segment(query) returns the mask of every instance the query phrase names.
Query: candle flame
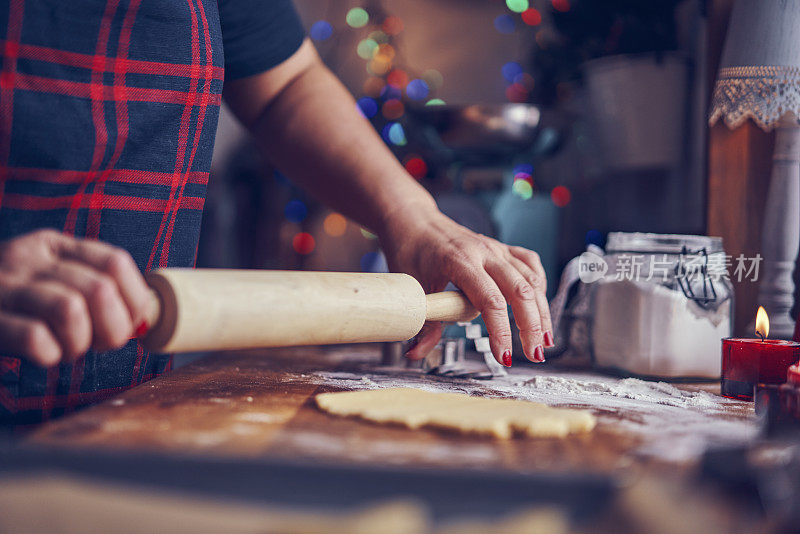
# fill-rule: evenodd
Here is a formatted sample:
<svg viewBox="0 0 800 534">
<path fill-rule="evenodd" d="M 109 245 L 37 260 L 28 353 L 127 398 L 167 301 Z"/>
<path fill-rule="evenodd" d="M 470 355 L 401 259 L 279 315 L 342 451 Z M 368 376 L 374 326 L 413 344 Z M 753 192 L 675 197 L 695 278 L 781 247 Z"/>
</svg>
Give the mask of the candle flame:
<svg viewBox="0 0 800 534">
<path fill-rule="evenodd" d="M 757 313 L 755 324 L 755 328 L 756 332 L 762 339 L 768 337 L 769 329 L 769 321 L 767 313 L 763 306 L 759 306 Z"/>
</svg>

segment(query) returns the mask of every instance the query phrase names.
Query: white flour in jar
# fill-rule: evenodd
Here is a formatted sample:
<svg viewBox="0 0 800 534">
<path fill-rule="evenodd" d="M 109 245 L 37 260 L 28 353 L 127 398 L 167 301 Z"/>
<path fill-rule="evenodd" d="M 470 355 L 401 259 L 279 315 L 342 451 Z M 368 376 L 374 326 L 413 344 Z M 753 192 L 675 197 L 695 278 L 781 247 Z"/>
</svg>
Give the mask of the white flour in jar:
<svg viewBox="0 0 800 534">
<path fill-rule="evenodd" d="M 593 327 L 593 345 L 595 361 L 598 366 L 616 368 L 630 373 L 649 376 L 718 378 L 720 374 L 721 356 L 720 340 L 730 335 L 730 299 L 723 303 L 715 310 L 704 309 L 680 292 L 654 283 L 607 279 L 597 283 Z"/>
</svg>

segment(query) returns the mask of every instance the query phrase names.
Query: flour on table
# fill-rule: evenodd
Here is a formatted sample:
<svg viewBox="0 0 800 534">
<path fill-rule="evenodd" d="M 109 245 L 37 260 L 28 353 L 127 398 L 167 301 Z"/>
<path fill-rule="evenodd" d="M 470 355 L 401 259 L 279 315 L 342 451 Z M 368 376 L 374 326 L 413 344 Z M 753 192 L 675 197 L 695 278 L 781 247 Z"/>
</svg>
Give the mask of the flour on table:
<svg viewBox="0 0 800 534">
<path fill-rule="evenodd" d="M 636 379 L 623 379 L 586 372 L 567 372 L 549 368 L 520 365 L 513 367 L 508 376 L 486 381 L 430 376 L 416 369 L 384 368 L 366 364 L 361 354 L 347 371 L 320 371 L 312 374 L 313 380 L 321 385 L 346 390 L 410 387 L 433 392 L 458 392 L 474 395 L 526 400 L 556 407 L 585 408 L 594 412 L 600 426 L 622 431 L 639 439 L 638 454 L 667 461 L 682 462 L 694 460 L 710 445 L 740 445 L 755 439 L 758 430 L 755 418 L 730 417 L 730 406 L 742 406 L 742 403 L 701 391 L 686 391 L 666 382 L 652 382 Z M 340 365 L 348 365 L 347 358 L 343 356 Z"/>
<path fill-rule="evenodd" d="M 236 414 L 236 419 L 247 422 L 260 423 L 276 423 L 281 422 L 286 418 L 282 418 L 270 413 L 260 412 L 245 412 Z"/>
<path fill-rule="evenodd" d="M 521 386 L 536 389 L 545 389 L 552 393 L 587 395 L 603 395 L 642 401 L 677 407 L 718 408 L 720 403 L 710 394 L 702 391 L 692 392 L 685 392 L 670 384 L 663 382 L 650 382 L 633 378 L 626 378 L 614 383 L 575 379 L 556 376 L 537 376 L 527 381 L 520 383 Z"/>
</svg>

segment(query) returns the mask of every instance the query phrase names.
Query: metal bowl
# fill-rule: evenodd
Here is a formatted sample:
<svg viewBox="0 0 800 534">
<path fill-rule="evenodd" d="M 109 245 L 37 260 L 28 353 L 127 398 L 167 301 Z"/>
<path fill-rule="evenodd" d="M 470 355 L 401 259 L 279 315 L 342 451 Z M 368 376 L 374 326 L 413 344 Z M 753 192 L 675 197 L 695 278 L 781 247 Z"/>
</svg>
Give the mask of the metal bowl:
<svg viewBox="0 0 800 534">
<path fill-rule="evenodd" d="M 457 158 L 503 159 L 526 151 L 532 148 L 540 132 L 541 111 L 538 107 L 530 104 L 472 104 L 470 105 L 444 105 L 426 106 L 409 109 L 409 117 L 414 125 L 424 129 L 426 142 L 435 150 L 447 149 L 454 152 Z"/>
</svg>

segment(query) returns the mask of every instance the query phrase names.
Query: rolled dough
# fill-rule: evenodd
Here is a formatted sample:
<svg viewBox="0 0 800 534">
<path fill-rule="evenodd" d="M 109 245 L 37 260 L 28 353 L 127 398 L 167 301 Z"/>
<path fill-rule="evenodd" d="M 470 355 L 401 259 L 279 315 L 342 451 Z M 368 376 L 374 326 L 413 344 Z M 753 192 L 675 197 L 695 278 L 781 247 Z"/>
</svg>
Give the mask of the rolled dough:
<svg viewBox="0 0 800 534">
<path fill-rule="evenodd" d="M 475 397 L 457 393 L 439 393 L 410 388 L 386 388 L 380 389 L 318 394 L 315 398 L 318 407 L 328 413 L 344 416 L 354 416 L 380 423 L 399 423 L 413 429 L 425 426 L 451 429 L 466 433 L 489 435 L 499 438 L 507 439 L 517 432 L 533 437 L 564 437 L 571 433 L 591 431 L 597 423 L 593 415 L 584 410 L 553 408 L 543 404 L 518 400 Z"/>
</svg>

